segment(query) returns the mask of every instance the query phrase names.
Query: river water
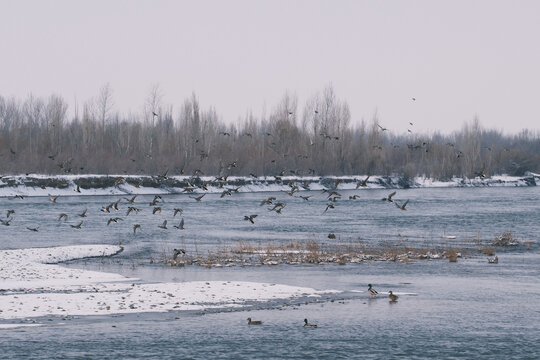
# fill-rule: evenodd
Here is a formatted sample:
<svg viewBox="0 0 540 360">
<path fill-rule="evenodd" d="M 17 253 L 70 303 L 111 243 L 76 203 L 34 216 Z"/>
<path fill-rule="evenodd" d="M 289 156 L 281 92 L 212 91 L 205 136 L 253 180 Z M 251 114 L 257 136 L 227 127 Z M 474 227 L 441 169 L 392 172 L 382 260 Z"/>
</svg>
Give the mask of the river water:
<svg viewBox="0 0 540 360">
<path fill-rule="evenodd" d="M 538 249 L 540 188 L 425 189 L 398 190 L 394 198 L 399 202 L 410 199 L 406 212 L 382 200 L 391 190 L 340 191 L 342 199 L 326 212 L 327 196 L 319 191 L 301 192 L 312 197 L 307 201 L 280 193 L 241 193 L 225 198 L 209 193 L 199 203 L 185 195 L 166 195 L 160 206 L 163 212 L 153 215 L 149 203 L 154 196 L 139 196 L 134 206 L 141 209 L 140 214 L 125 216 L 128 204 L 124 201 L 119 204 L 119 211 L 108 215 L 100 211 L 101 207 L 117 200 L 119 196 L 84 196 L 60 197 L 55 205 L 46 198 L 0 199 L 0 211 L 15 210 L 10 226 L 0 226 L 0 245 L 1 249 L 80 244 L 122 244 L 126 250 L 116 258 L 69 262 L 68 266 L 119 273 L 151 282 L 206 280 L 235 280 L 278 283 L 324 289 L 336 289 L 344 292 L 323 302 L 264 304 L 233 312 L 193 312 L 76 318 L 51 322 L 50 326 L 26 327 L 0 331 L 1 358 L 221 358 L 225 359 L 280 358 L 310 359 L 365 358 L 438 358 L 531 359 L 540 358 L 540 253 Z M 499 265 L 488 264 L 485 256 L 472 254 L 452 263 L 445 260 L 426 260 L 405 264 L 394 262 L 367 262 L 344 265 L 288 265 L 205 269 L 198 266 L 172 268 L 148 261 L 181 246 L 189 252 L 202 252 L 232 246 L 239 241 L 256 245 L 275 244 L 309 240 L 388 245 L 406 240 L 411 246 L 428 247 L 468 246 L 478 240 L 486 245 L 504 231 L 511 231 L 522 245 L 497 250 Z M 259 206 L 259 201 L 272 195 L 287 204 L 280 215 Z M 173 208 L 183 208 L 185 231 L 171 227 L 179 222 L 179 216 L 173 217 Z M 396 303 L 390 303 L 385 294 L 389 289 L 403 294 Z M 369 282 L 382 294 L 372 300 L 366 292 Z M 317 329 L 304 329 L 302 325 L 304 317 L 319 325 Z M 247 316 L 264 321 L 262 326 L 246 326 Z M 255 225 L 243 220 L 244 215 L 257 214 Z M 56 220 L 61 212 L 68 214 L 68 222 Z M 76 216 L 86 207 L 89 213 L 87 219 Z M 105 224 L 110 217 L 123 218 L 117 223 Z M 84 219 L 80 231 L 67 224 L 76 224 Z M 133 234 L 134 223 L 141 224 L 141 231 Z M 336 233 L 336 241 L 326 238 L 329 232 Z M 358 200 L 346 200 L 352 194 L 360 194 Z M 40 227 L 38 232 L 27 231 L 25 227 Z M 168 220 L 168 230 L 157 227 Z M 442 235 L 456 236 L 450 240 Z"/>
</svg>

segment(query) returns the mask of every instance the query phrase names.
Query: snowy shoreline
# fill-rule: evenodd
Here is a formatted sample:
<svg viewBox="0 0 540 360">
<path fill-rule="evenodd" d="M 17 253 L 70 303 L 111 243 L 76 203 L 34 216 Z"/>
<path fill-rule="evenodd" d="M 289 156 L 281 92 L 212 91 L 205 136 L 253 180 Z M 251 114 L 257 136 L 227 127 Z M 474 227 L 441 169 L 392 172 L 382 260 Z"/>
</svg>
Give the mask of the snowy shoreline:
<svg viewBox="0 0 540 360">
<path fill-rule="evenodd" d="M 341 190 L 426 188 L 459 187 L 489 187 L 502 186 L 519 187 L 536 186 L 540 178 L 540 174 L 528 173 L 522 177 L 504 175 L 471 179 L 455 177 L 447 181 L 443 181 L 422 177 L 417 177 L 409 179 L 398 176 L 370 176 L 364 187 L 357 185 L 368 177 L 366 175 L 358 176 L 338 176 L 318 177 L 314 176 L 252 177 L 240 177 L 230 176 L 224 181 L 211 176 L 192 177 L 188 176 L 173 176 L 165 178 L 161 177 L 126 175 L 68 175 L 62 176 L 36 175 L 32 174 L 26 175 L 6 176 L 0 177 L 0 197 L 26 196 L 71 195 L 104 195 L 139 194 L 175 194 L 184 193 L 186 188 L 191 188 L 196 193 L 221 193 L 224 188 L 235 188 L 240 192 L 261 192 L 290 191 L 290 184 L 299 184 L 299 190 L 321 190 L 336 187 Z"/>
<path fill-rule="evenodd" d="M 278 284 L 232 281 L 199 281 L 176 283 L 142 283 L 137 279 L 129 278 L 116 274 L 62 267 L 56 263 L 70 260 L 96 256 L 111 256 L 122 250 L 119 246 L 99 245 L 84 245 L 43 248 L 0 250 L 0 329 L 13 327 L 12 321 L 31 318 L 101 315 L 214 309 L 229 308 L 240 308 L 251 302 L 261 303 L 276 300 L 285 300 L 312 297 L 317 298 L 324 294 L 338 293 L 334 290 L 319 291 L 311 288 L 299 287 Z"/>
</svg>

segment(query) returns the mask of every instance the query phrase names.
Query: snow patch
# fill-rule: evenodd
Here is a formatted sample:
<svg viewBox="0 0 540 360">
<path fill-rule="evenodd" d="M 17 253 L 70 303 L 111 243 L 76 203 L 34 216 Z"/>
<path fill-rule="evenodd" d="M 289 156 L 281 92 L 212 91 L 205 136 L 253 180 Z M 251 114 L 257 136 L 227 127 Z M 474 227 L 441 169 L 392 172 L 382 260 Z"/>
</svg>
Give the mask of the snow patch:
<svg viewBox="0 0 540 360">
<path fill-rule="evenodd" d="M 241 192 L 266 192 L 291 191 L 289 184 L 294 183 L 299 185 L 299 190 L 318 190 L 334 188 L 337 183 L 337 189 L 344 190 L 416 188 L 453 187 L 524 186 L 535 186 L 540 174 L 528 173 L 521 177 L 501 175 L 484 178 L 477 177 L 472 179 L 455 177 L 449 180 L 443 181 L 424 177 L 406 178 L 398 176 L 370 176 L 365 187 L 359 186 L 359 182 L 365 180 L 368 176 L 338 176 L 316 177 L 312 176 L 256 177 L 244 177 L 228 176 L 226 183 L 211 176 L 194 177 L 184 176 L 171 176 L 165 179 L 149 176 L 105 175 L 75 175 L 53 176 L 35 174 L 0 177 L 0 196 L 6 197 L 21 196 L 48 196 L 48 194 L 64 196 L 71 195 L 112 195 L 135 194 L 173 194 L 184 193 L 184 189 L 195 180 L 199 184 L 204 183 L 206 187 L 204 191 L 196 186 L 192 189 L 196 193 L 221 193 L 224 188 L 237 188 Z"/>
<path fill-rule="evenodd" d="M 85 245 L 79 246 L 9 250 L 0 250 L 0 321 L 7 320 L 53 316 L 94 315 L 147 312 L 163 312 L 177 310 L 201 310 L 215 308 L 230 308 L 241 307 L 250 302 L 259 302 L 308 297 L 319 297 L 323 294 L 338 293 L 334 290 L 320 291 L 309 288 L 267 283 L 228 281 L 200 281 L 176 283 L 139 283 L 136 279 L 124 277 L 118 274 L 106 273 L 61 267 L 58 262 L 93 256 L 108 256 L 121 252 L 121 247 L 104 245 Z M 0 323 L 4 328 L 13 326 Z"/>
</svg>

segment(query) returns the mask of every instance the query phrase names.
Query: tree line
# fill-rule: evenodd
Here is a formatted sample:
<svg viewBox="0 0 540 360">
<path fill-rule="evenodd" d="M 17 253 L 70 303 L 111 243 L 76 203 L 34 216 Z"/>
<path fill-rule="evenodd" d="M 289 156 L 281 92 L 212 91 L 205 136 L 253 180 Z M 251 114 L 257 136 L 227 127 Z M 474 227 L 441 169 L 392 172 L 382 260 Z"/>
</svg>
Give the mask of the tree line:
<svg viewBox="0 0 540 360">
<path fill-rule="evenodd" d="M 47 98 L 29 96 L 24 99 L 0 97 L 0 175 L 29 173 L 54 174 L 108 174 L 229 175 L 258 176 L 283 175 L 315 176 L 372 174 L 377 175 L 425 176 L 443 180 L 456 176 L 463 177 L 489 176 L 495 174 L 523 175 L 527 171 L 540 172 L 540 139 L 537 133 L 525 130 L 515 135 L 508 135 L 496 130 L 485 129 L 476 118 L 450 134 L 418 134 L 411 129 L 407 134 L 397 134 L 390 129 L 386 129 L 376 116 L 368 121 L 352 122 L 347 102 L 337 97 L 332 86 L 328 86 L 308 99 L 300 110 L 296 96 L 286 93 L 268 115 L 257 116 L 250 112 L 233 124 L 221 120 L 214 107 L 202 108 L 196 95 L 186 99 L 175 114 L 171 105 L 163 104 L 159 87 L 154 87 L 146 99 L 143 110 L 137 114 L 121 114 L 115 110 L 112 89 L 107 85 L 100 90 L 98 96 L 84 103 L 82 110 L 77 107 L 68 114 L 68 103 L 60 96 L 52 95 Z"/>
</svg>

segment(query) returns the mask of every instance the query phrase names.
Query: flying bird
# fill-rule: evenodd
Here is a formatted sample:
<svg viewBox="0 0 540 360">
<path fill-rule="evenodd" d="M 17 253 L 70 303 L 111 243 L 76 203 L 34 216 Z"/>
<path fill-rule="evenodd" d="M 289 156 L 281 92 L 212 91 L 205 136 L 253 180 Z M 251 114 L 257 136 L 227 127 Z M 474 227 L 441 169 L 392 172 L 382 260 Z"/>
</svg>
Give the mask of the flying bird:
<svg viewBox="0 0 540 360">
<path fill-rule="evenodd" d="M 269 207 L 270 212 L 271 211 L 277 211 L 275 210 L 279 208 L 281 209 L 286 206 L 284 203 L 281 203 L 279 202 L 274 204 L 272 203 L 274 206 L 274 207 L 270 209 Z"/>
<path fill-rule="evenodd" d="M 397 207 L 402 210 L 406 210 L 406 205 L 408 204 L 409 200 L 408 198 L 402 205 L 399 205 L 396 201 L 395 203 L 396 207 Z"/>
<path fill-rule="evenodd" d="M 70 224 L 71 227 L 77 229 L 81 229 L 81 227 L 83 223 L 83 221 L 81 221 L 76 225 L 74 225 Z"/>
<path fill-rule="evenodd" d="M 257 217 L 257 216 L 255 213 L 254 215 L 244 216 L 244 220 L 247 221 L 251 222 L 253 225 L 254 223 L 253 219 Z"/>
<path fill-rule="evenodd" d="M 26 227 L 26 229 L 27 229 L 34 232 L 38 232 L 38 227 L 33 228 L 31 227 Z"/>
<path fill-rule="evenodd" d="M 141 225 L 139 224 L 134 224 L 133 229 L 133 233 L 136 234 L 137 229 L 141 229 Z"/>
<path fill-rule="evenodd" d="M 222 198 L 226 196 L 232 196 L 231 190 L 227 189 L 225 190 L 221 193 L 220 198 Z"/>
<path fill-rule="evenodd" d="M 163 229 L 167 229 L 167 220 L 163 220 L 165 221 L 160 225 L 158 227 Z"/>
<path fill-rule="evenodd" d="M 190 196 L 190 198 L 191 198 L 197 201 L 198 202 L 202 201 L 200 200 L 207 194 L 202 194 L 201 196 L 197 197 Z"/>
<path fill-rule="evenodd" d="M 68 215 L 64 213 L 61 213 L 58 218 L 58 222 L 59 221 L 63 219 L 66 221 L 68 220 Z"/>
<path fill-rule="evenodd" d="M 76 214 L 80 217 L 87 217 L 87 208 L 85 208 L 85 209 L 82 213 L 78 214 Z"/>
<path fill-rule="evenodd" d="M 8 212 L 7 213 L 6 217 L 8 218 L 13 214 L 15 213 L 15 210 L 10 209 L 6 211 Z"/>
<path fill-rule="evenodd" d="M 395 191 L 393 192 L 386 197 L 381 199 L 384 201 L 391 202 L 393 202 L 392 198 L 396 193 Z"/>
<path fill-rule="evenodd" d="M 327 206 L 324 212 L 322 213 L 326 213 L 328 210 L 329 209 L 335 209 L 334 205 L 332 204 L 327 204 Z"/>
<path fill-rule="evenodd" d="M 49 194 L 49 201 L 52 203 L 56 203 L 57 199 L 59 196 L 53 197 L 53 196 Z"/>
<path fill-rule="evenodd" d="M 114 204 L 110 204 L 106 206 L 105 206 L 100 209 L 101 211 L 106 213 L 110 213 L 110 210 L 113 205 Z"/>
<path fill-rule="evenodd" d="M 274 197 L 270 197 L 266 199 L 261 201 L 259 205 L 262 206 L 266 204 L 268 205 L 272 204 L 275 199 L 276 201 L 276 198 Z"/>
<path fill-rule="evenodd" d="M 179 224 L 180 225 L 172 225 L 176 228 L 180 230 L 184 230 L 184 218 L 182 218 Z"/>
<path fill-rule="evenodd" d="M 119 210 L 118 205 L 120 203 L 121 199 L 118 199 L 117 201 L 112 204 L 112 208 L 117 211 Z"/>
<path fill-rule="evenodd" d="M 135 203 L 135 199 L 136 199 L 138 195 L 135 195 L 131 198 L 123 198 L 131 204 L 134 204 Z"/>
<path fill-rule="evenodd" d="M 367 182 L 370 177 L 370 175 L 369 175 L 363 180 L 358 182 L 356 186 L 356 190 L 357 189 L 360 187 L 367 187 Z"/>
<path fill-rule="evenodd" d="M 178 214 L 182 215 L 183 214 L 183 210 L 180 208 L 174 208 L 174 215 L 173 215 L 174 217 Z"/>
<path fill-rule="evenodd" d="M 132 212 L 135 212 L 136 214 L 141 210 L 135 207 L 128 207 L 128 209 L 126 213 L 126 217 L 127 216 Z"/>
<path fill-rule="evenodd" d="M 123 221 L 123 219 L 118 217 L 114 217 L 116 218 L 109 218 L 107 222 L 107 225 L 110 225 L 111 222 L 117 223 L 119 221 Z"/>
</svg>

